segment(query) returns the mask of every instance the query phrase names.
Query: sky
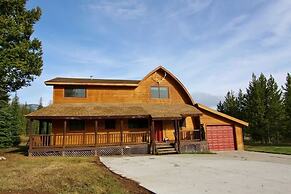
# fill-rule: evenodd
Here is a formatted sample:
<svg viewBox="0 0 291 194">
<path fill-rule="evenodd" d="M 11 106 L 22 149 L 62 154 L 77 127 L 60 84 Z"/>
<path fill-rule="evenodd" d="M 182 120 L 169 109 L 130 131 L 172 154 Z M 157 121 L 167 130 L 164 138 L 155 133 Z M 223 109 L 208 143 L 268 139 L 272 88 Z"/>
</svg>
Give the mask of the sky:
<svg viewBox="0 0 291 194">
<path fill-rule="evenodd" d="M 219 100 L 223 99 L 227 91 L 244 89 L 248 86 L 252 73 L 258 74 L 263 73 L 268 76 L 272 73 L 279 85 L 284 84 L 287 72 L 291 72 L 291 0 L 222 0 L 218 1 L 206 0 L 170 0 L 135 0 L 114 1 L 108 0 L 101 1 L 85 0 L 29 0 L 27 4 L 28 9 L 38 6 L 42 9 L 42 15 L 40 21 L 36 24 L 33 36 L 42 41 L 44 62 L 42 75 L 34 80 L 31 86 L 23 88 L 17 93 L 22 103 L 38 103 L 41 96 L 45 105 L 52 100 L 52 87 L 44 85 L 44 81 L 56 77 L 73 77 L 121 79 L 141 79 L 150 71 L 161 64 L 176 75 L 191 93 L 194 101 L 215 107 Z"/>
</svg>

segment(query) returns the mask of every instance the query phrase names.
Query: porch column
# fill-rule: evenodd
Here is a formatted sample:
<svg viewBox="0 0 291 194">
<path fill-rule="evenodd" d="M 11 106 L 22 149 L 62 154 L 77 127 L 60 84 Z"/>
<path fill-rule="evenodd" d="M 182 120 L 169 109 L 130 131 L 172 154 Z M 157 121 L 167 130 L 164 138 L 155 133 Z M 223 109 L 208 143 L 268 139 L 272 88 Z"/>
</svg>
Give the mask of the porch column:
<svg viewBox="0 0 291 194">
<path fill-rule="evenodd" d="M 67 120 L 64 120 L 64 124 L 63 133 L 63 140 L 62 144 L 63 142 L 62 149 L 63 147 L 62 155 L 64 156 L 65 140 L 67 139 L 65 139 L 67 127 Z"/>
<path fill-rule="evenodd" d="M 174 129 L 175 143 L 175 148 L 177 152 L 178 149 L 178 135 L 177 124 L 177 120 L 174 120 L 173 125 L 174 123 Z"/>
<path fill-rule="evenodd" d="M 151 123 L 151 150 L 152 154 L 156 154 L 155 147 L 156 147 L 155 142 L 155 131 L 154 124 L 154 120 L 152 120 Z"/>
<path fill-rule="evenodd" d="M 85 126 L 83 127 L 85 127 L 83 131 L 83 147 L 85 145 L 86 141 L 86 120 L 83 122 L 85 122 Z"/>
<path fill-rule="evenodd" d="M 97 139 L 98 125 L 98 120 L 95 120 L 95 131 L 94 129 L 95 135 L 95 156 L 99 155 L 98 154 L 97 149 L 98 140 Z"/>
<path fill-rule="evenodd" d="M 123 143 L 123 119 L 120 119 L 120 144 L 122 147 Z"/>
<path fill-rule="evenodd" d="M 177 144 L 177 148 L 178 148 L 177 152 L 180 153 L 180 140 L 181 142 L 180 135 L 180 125 L 178 121 L 179 120 L 175 120 L 175 125 L 177 129 L 177 141 L 178 139 Z"/>
<path fill-rule="evenodd" d="M 124 155 L 124 150 L 122 146 L 123 146 L 123 119 L 120 119 L 120 141 L 121 151 L 121 155 Z"/>
<path fill-rule="evenodd" d="M 28 155 L 31 156 L 33 156 L 31 154 L 33 142 L 32 133 L 32 124 L 33 120 L 31 119 L 28 120 L 28 125 L 29 139 L 29 148 Z"/>
</svg>

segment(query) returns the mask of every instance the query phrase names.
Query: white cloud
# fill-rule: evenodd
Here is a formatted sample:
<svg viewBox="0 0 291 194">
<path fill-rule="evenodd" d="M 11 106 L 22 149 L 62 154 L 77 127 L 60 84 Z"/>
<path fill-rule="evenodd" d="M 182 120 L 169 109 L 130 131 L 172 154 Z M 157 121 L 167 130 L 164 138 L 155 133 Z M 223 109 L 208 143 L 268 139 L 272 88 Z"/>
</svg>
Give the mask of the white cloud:
<svg viewBox="0 0 291 194">
<path fill-rule="evenodd" d="M 144 15 L 146 12 L 146 7 L 144 3 L 142 1 L 132 0 L 115 1 L 103 0 L 104 1 L 97 2 L 93 2 L 88 5 L 89 10 L 96 12 L 100 12 L 105 14 L 108 16 L 113 17 L 119 19 L 134 19 Z"/>
</svg>

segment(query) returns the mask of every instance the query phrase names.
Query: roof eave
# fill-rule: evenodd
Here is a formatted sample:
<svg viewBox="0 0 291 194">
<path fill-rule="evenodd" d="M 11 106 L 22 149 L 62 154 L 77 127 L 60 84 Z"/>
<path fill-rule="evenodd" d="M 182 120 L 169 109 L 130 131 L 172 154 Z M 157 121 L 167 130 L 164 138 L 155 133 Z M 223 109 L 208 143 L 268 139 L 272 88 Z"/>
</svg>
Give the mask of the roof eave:
<svg viewBox="0 0 291 194">
<path fill-rule="evenodd" d="M 198 103 L 194 104 L 198 107 L 196 108 L 200 108 L 206 111 L 210 112 L 214 114 L 222 117 L 226 119 L 230 120 L 243 126 L 249 126 L 249 123 L 244 121 L 228 115 L 215 110 L 208 107 L 204 105 Z"/>
<path fill-rule="evenodd" d="M 43 83 L 46 83 L 44 84 L 48 86 L 59 85 L 77 85 L 94 86 L 123 86 L 132 87 L 136 87 L 139 85 L 137 84 L 133 84 L 117 83 L 80 83 L 74 82 L 76 83 L 70 82 L 53 82 L 47 81 Z"/>
</svg>

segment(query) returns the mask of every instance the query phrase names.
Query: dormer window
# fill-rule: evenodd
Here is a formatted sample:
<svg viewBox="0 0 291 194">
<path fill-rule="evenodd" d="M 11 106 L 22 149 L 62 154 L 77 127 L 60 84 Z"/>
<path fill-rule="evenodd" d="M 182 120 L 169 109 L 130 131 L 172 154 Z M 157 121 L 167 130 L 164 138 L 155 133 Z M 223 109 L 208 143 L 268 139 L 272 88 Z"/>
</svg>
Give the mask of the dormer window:
<svg viewBox="0 0 291 194">
<path fill-rule="evenodd" d="M 79 88 L 71 87 L 67 87 L 65 88 L 64 89 L 64 97 L 70 97 L 85 98 L 86 96 L 86 90 L 85 88 L 77 87 Z"/>
<path fill-rule="evenodd" d="M 165 99 L 169 98 L 169 89 L 168 87 L 160 86 L 152 86 L 151 89 L 151 97 L 154 98 L 158 98 Z"/>
</svg>

